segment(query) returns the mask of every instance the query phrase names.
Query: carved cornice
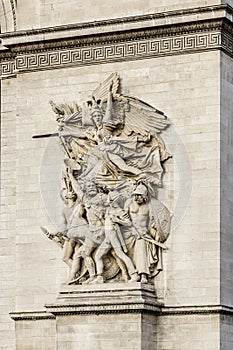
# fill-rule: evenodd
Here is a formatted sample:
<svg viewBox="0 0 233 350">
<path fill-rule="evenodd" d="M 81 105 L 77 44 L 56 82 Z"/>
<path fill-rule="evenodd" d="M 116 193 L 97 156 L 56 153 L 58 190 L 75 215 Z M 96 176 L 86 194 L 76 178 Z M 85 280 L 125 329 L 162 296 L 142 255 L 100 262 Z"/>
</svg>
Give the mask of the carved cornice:
<svg viewBox="0 0 233 350">
<path fill-rule="evenodd" d="M 181 315 L 188 315 L 207 314 L 205 315 L 214 314 L 225 315 L 229 315 L 233 317 L 233 307 L 226 306 L 222 305 L 203 305 L 199 306 L 187 306 L 167 307 L 165 306 L 161 308 L 161 315 L 159 316 L 174 315 L 172 316 Z"/>
<path fill-rule="evenodd" d="M 200 51 L 207 49 L 213 49 L 220 48 L 221 40 L 221 33 L 202 33 L 183 36 L 159 38 L 110 44 L 105 44 L 86 47 L 81 47 L 62 50 L 57 50 L 49 52 L 43 52 L 20 55 L 16 56 L 16 69 L 18 73 L 38 70 L 59 68 L 63 67 L 88 65 L 118 61 L 122 61 L 156 57 L 160 56 Z"/>
<path fill-rule="evenodd" d="M 145 303 L 126 303 L 121 305 L 119 304 L 105 304 L 85 305 L 81 305 L 83 306 L 73 304 L 61 305 L 46 305 L 46 307 L 50 313 L 56 316 L 78 315 L 89 314 L 127 314 L 125 313 L 150 314 L 158 315 L 162 312 L 159 306 Z"/>
<path fill-rule="evenodd" d="M 3 60 L 0 67 L 1 78 L 4 79 L 14 77 L 16 76 L 16 61 L 14 60 Z"/>
<path fill-rule="evenodd" d="M 38 43 L 26 43 L 22 45 L 13 45 L 11 49 L 11 53 L 20 54 L 35 53 L 56 50 L 72 49 L 78 47 L 83 47 L 101 45 L 116 44 L 126 42 L 141 41 L 151 39 L 160 38 L 175 37 L 193 34 L 196 33 L 201 33 L 215 31 L 221 31 L 223 24 L 223 20 L 210 20 L 207 22 L 202 22 L 202 21 L 177 25 L 168 25 L 161 27 L 157 27 L 131 30 L 127 31 L 119 31 L 115 33 L 105 33 L 96 35 L 73 37 L 72 38 L 49 41 Z"/>
<path fill-rule="evenodd" d="M 139 283 L 130 283 L 130 285 L 123 283 L 108 283 L 110 284 L 74 286 L 63 286 L 55 303 L 51 304 L 45 306 L 48 312 L 55 315 L 92 314 L 141 313 L 159 314 L 161 309 L 162 304 L 157 300 L 154 288 L 152 285 L 146 285 Z"/>
<path fill-rule="evenodd" d="M 214 19 L 200 20 L 184 23 L 178 23 L 170 25 L 152 25 L 142 28 L 137 28 L 126 30 L 108 31 L 105 27 L 105 32 L 96 34 L 84 35 L 79 34 L 75 36 L 58 38 L 58 36 L 52 40 L 40 40 L 34 42 L 31 38 L 30 41 L 9 43 L 8 49 L 0 51 L 1 71 L 1 78 L 7 78 L 13 75 L 32 71 L 53 69 L 76 66 L 89 65 L 112 62 L 152 58 L 168 55 L 172 55 L 220 49 L 229 55 L 233 57 L 233 29 L 232 22 L 228 19 L 219 17 Z M 133 22 L 139 19 L 139 17 L 122 18 L 122 23 L 129 21 Z M 50 28 L 31 31 L 29 32 L 36 34 L 50 31 Z M 140 20 L 148 20 L 148 16 L 165 16 L 165 14 L 150 15 L 140 16 Z M 80 26 L 98 26 L 100 22 L 94 22 L 91 24 L 84 23 Z M 13 36 L 13 33 L 9 33 L 2 36 L 4 46 L 4 37 L 7 44 L 7 38 Z M 220 8 L 231 13 L 232 9 L 224 5 Z M 28 32 L 16 32 L 15 35 L 27 35 Z M 120 21 L 120 19 L 105 21 L 106 25 L 115 21 Z M 61 26 L 57 30 L 55 26 L 55 31 L 61 30 Z"/>
<path fill-rule="evenodd" d="M 9 314 L 11 318 L 15 321 L 32 320 L 32 321 L 37 320 L 54 319 L 55 319 L 55 316 L 45 311 L 30 311 L 26 312 L 13 312 Z"/>
<path fill-rule="evenodd" d="M 3 39 L 12 37 L 23 36 L 28 37 L 31 35 L 35 36 L 41 34 L 45 35 L 50 33 L 67 32 L 70 37 L 72 29 L 77 32 L 77 30 L 91 29 L 92 28 L 96 29 L 106 27 L 105 31 L 108 32 L 109 30 L 108 26 L 119 25 L 122 29 L 128 23 L 138 23 L 142 24 L 144 22 L 153 22 L 152 25 L 155 26 L 163 24 L 163 25 L 171 23 L 171 18 L 179 18 L 180 22 L 183 18 L 183 22 L 187 23 L 200 18 L 200 15 L 207 14 L 209 18 L 221 18 L 233 15 L 233 10 L 231 6 L 224 4 L 223 5 L 207 6 L 203 7 L 191 8 L 185 9 L 173 10 L 157 13 L 153 13 L 142 15 L 130 16 L 96 21 L 92 22 L 77 23 L 65 25 L 42 28 L 17 31 L 18 32 L 8 32 L 1 35 Z M 161 19 L 169 19 L 163 23 L 158 22 Z M 187 17 L 194 15 L 191 20 Z M 15 1 L 11 0 L 12 5 Z M 116 26 L 113 31 L 116 32 Z"/>
<path fill-rule="evenodd" d="M 135 303 L 136 304 L 122 305 L 102 305 L 84 305 L 80 308 L 73 304 L 63 305 L 55 305 L 47 306 L 50 311 L 14 312 L 10 313 L 10 317 L 15 321 L 31 320 L 36 321 L 34 320 L 54 319 L 58 316 L 78 315 L 91 314 L 114 314 L 118 313 L 123 314 L 128 313 L 153 314 L 158 317 L 169 316 L 197 315 L 206 315 L 206 316 L 214 314 L 222 316 L 228 316 L 233 317 L 233 307 L 217 305 L 188 306 L 168 307 L 164 306 L 146 305 L 142 308 L 142 305 Z"/>
</svg>

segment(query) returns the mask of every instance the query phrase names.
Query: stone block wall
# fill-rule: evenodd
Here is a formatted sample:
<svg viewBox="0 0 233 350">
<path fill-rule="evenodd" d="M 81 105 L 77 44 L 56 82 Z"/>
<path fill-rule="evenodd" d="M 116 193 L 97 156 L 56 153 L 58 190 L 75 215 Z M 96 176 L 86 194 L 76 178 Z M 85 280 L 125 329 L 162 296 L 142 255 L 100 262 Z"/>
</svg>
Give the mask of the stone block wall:
<svg viewBox="0 0 233 350">
<path fill-rule="evenodd" d="M 31 319 L 29 320 L 21 320 L 16 322 L 16 330 L 15 328 L 16 336 L 16 350 L 52 350 L 56 349 L 56 327 L 55 320 L 47 319 L 35 320 Z"/>
<path fill-rule="evenodd" d="M 219 273 L 220 256 L 219 235 L 219 103 L 219 63 L 220 56 L 218 52 L 212 52 L 182 56 L 166 57 L 145 61 L 128 62 L 77 68 L 23 74 L 13 81 L 17 82 L 17 114 L 16 118 L 17 136 L 17 159 L 15 171 L 17 178 L 16 207 L 17 223 L 15 231 L 16 237 L 16 288 L 12 295 L 15 299 L 15 311 L 42 310 L 45 303 L 53 302 L 62 282 L 66 279 L 65 267 L 61 261 L 61 250 L 46 238 L 40 230 L 40 225 L 50 227 L 56 231 L 56 226 L 51 223 L 45 211 L 40 192 L 41 166 L 45 171 L 49 168 L 43 162 L 43 157 L 48 141 L 44 139 L 32 139 L 32 134 L 42 134 L 55 131 L 54 115 L 48 104 L 49 99 L 59 102 L 76 100 L 83 101 L 100 81 L 104 80 L 111 72 L 116 71 L 120 74 L 123 92 L 138 97 L 165 112 L 172 122 L 172 127 L 179 136 L 186 149 L 192 171 L 184 174 L 183 178 L 192 183 L 192 195 L 186 209 L 178 200 L 178 193 L 183 191 L 185 184 L 178 181 L 171 183 L 164 178 L 166 188 L 161 194 L 172 212 L 181 208 L 185 213 L 167 242 L 169 250 L 164 254 L 164 270 L 156 280 L 156 284 L 160 298 L 168 305 L 193 305 L 218 304 L 220 296 Z M 51 199 L 56 198 L 56 201 L 46 202 L 46 208 L 49 213 L 53 212 L 57 200 L 57 187 L 50 189 L 52 174 L 44 173 Z M 174 143 L 170 142 L 170 147 L 178 173 L 186 170 L 176 157 L 176 138 Z M 56 152 L 49 152 L 50 171 L 56 164 Z M 169 162 L 169 172 L 174 172 L 173 160 Z M 172 179 L 175 175 L 170 174 L 168 178 Z M 6 94 L 8 90 L 4 89 L 2 93 Z M 166 137 L 169 143 L 169 134 L 171 130 Z"/>
<path fill-rule="evenodd" d="M 73 349 L 71 350 L 80 349 L 89 349 L 87 350 L 97 349 L 110 350 L 114 348 L 118 348 L 126 350 L 137 350 L 141 349 L 141 316 L 136 314 L 128 314 L 120 315 L 115 314 L 111 315 L 83 315 L 77 316 L 59 317 L 57 321 L 57 330 L 58 334 L 57 341 L 57 349 L 60 350 Z M 147 335 L 151 337 L 151 335 L 148 331 Z"/>
<path fill-rule="evenodd" d="M 232 224 L 233 202 L 233 177 L 232 179 L 233 164 L 232 145 L 233 145 L 232 122 L 233 98 L 232 100 L 233 88 L 233 59 L 228 57 L 224 53 L 221 56 L 221 132 L 220 136 L 221 144 L 221 171 L 220 175 L 221 181 L 221 236 L 221 303 L 224 305 L 228 305 L 232 306 L 233 301 L 232 298 L 233 279 L 232 272 L 232 258 L 233 234 Z"/>
<path fill-rule="evenodd" d="M 16 321 L 16 334 L 13 321 L 9 316 L 9 311 L 36 312 L 44 310 L 44 305 L 54 301 L 62 283 L 67 280 L 67 272 L 60 248 L 46 238 L 40 230 L 41 225 L 55 232 L 58 226 L 61 206 L 59 195 L 60 153 L 55 138 L 31 139 L 34 134 L 44 134 L 56 131 L 55 117 L 48 103 L 51 99 L 58 103 L 75 101 L 81 103 L 89 98 L 94 88 L 110 74 L 115 71 L 120 75 L 122 93 L 139 98 L 163 111 L 171 121 L 171 125 L 162 136 L 174 157 L 165 164 L 164 188 L 159 191 L 159 197 L 173 213 L 173 229 L 167 243 L 168 249 L 164 255 L 164 270 L 157 278 L 155 284 L 159 299 L 168 307 L 199 307 L 224 305 L 232 308 L 232 175 L 232 138 L 231 127 L 232 105 L 232 60 L 229 46 L 223 46 L 224 40 L 217 27 L 209 34 L 206 27 L 202 35 L 193 35 L 196 29 L 189 30 L 182 27 L 183 33 L 176 36 L 165 34 L 166 38 L 158 43 L 144 37 L 126 48 L 122 46 L 123 38 L 119 45 L 111 42 L 97 44 L 113 55 L 108 57 L 95 52 L 89 42 L 85 48 L 80 40 L 73 43 L 80 49 L 80 61 L 66 61 L 70 57 L 79 57 L 79 50 L 72 56 L 73 48 L 66 50 L 63 38 L 71 33 L 51 30 L 47 33 L 29 32 L 3 38 L 17 58 L 15 63 L 12 55 L 9 64 L 5 56 L 2 64 L 1 145 L 1 216 L 0 257 L 2 270 L 0 277 L 1 290 L 0 297 L 0 348 L 7 350 L 13 350 L 17 343 L 17 350 L 39 349 L 37 338 L 45 339 L 40 342 L 42 350 L 48 344 L 53 350 L 55 333 L 46 336 L 48 324 L 55 326 L 52 320 Z M 125 1 L 122 7 L 105 2 L 104 7 L 100 6 L 100 1 L 81 2 L 77 8 L 73 2 L 62 1 L 30 2 L 25 0 L 18 4 L 18 29 L 22 30 L 125 16 L 167 11 L 209 5 L 218 5 L 221 1 L 149 1 L 141 2 Z M 159 350 L 171 349 L 186 350 L 191 343 L 194 350 L 207 349 L 231 349 L 232 340 L 231 317 L 219 313 L 199 315 L 163 315 L 156 320 L 149 317 L 145 324 L 157 328 L 156 343 Z M 59 35 L 63 36 L 61 46 L 45 48 L 49 40 L 59 40 Z M 31 326 L 32 338 L 22 349 L 23 339 Z M 132 324 L 135 315 L 124 315 L 126 324 Z M 198 21 L 204 13 L 192 15 L 192 20 Z M 32 46 L 38 39 L 43 44 L 39 49 Z M 52 56 L 53 50 L 63 54 L 64 60 L 59 56 Z M 170 24 L 167 16 L 159 26 Z M 144 337 L 145 346 L 155 348 Z M 184 21 L 177 14 L 174 22 Z M 188 39 L 180 46 L 182 35 Z M 159 47 L 160 51 L 153 52 L 153 45 Z M 150 47 L 152 51 L 142 51 L 144 47 Z M 98 28 L 92 28 L 92 33 L 97 34 Z M 124 23 L 122 28 L 126 30 L 128 24 Z M 104 322 L 107 316 L 98 318 Z M 152 40 L 160 35 L 157 31 Z M 158 23 L 152 19 L 155 28 Z M 30 15 L 24 16 L 26 9 Z M 86 52 L 90 52 L 90 61 Z"/>
<path fill-rule="evenodd" d="M 222 317 L 221 315 L 221 320 L 220 331 L 221 329 L 220 337 L 221 335 L 220 342 L 220 349 L 229 350 L 231 350 L 233 346 L 233 326 L 232 317 L 228 315 L 224 315 Z"/>
<path fill-rule="evenodd" d="M 46 166 L 43 156 L 48 143 L 47 139 L 32 139 L 32 134 L 42 134 L 56 131 L 54 117 L 48 103 L 49 99 L 59 102 L 76 100 L 83 101 L 90 95 L 92 90 L 112 72 L 116 71 L 120 74 L 123 93 L 138 97 L 161 110 L 170 118 L 172 126 L 165 136 L 168 141 L 168 145 L 175 159 L 169 162 L 169 179 L 164 178 L 165 188 L 161 193 L 165 202 L 174 214 L 179 210 L 184 214 L 171 234 L 168 243 L 169 251 L 164 254 L 165 272 L 160 275 L 157 282 L 160 295 L 168 305 L 219 303 L 219 267 L 220 257 L 219 234 L 219 107 L 219 52 L 194 54 L 193 55 L 166 57 L 154 60 L 119 63 L 86 67 L 22 74 L 17 78 L 18 90 L 18 106 L 17 115 L 18 147 L 16 172 L 17 176 L 17 277 L 16 307 L 29 309 L 36 308 L 50 301 L 58 289 L 60 282 L 65 279 L 65 268 L 59 260 L 61 256 L 60 250 L 41 233 L 40 226 L 50 225 L 54 231 L 57 227 L 49 222 L 41 200 L 40 187 L 47 189 L 45 196 L 45 207 L 52 216 L 53 224 L 59 222 L 59 186 L 51 187 L 55 177 L 59 179 L 59 175 L 51 173 L 57 161 L 55 145 L 49 141 L 48 161 Z M 175 178 L 175 166 L 177 170 L 177 177 L 184 171 L 183 180 L 191 182 L 192 194 L 186 209 L 183 202 L 178 200 L 178 195 L 186 184 L 178 181 L 170 183 L 170 179 Z M 191 172 L 184 168 L 176 153 L 176 145 L 178 141 L 183 143 L 189 158 Z M 169 138 L 175 131 L 180 138 L 169 142 Z"/>
<path fill-rule="evenodd" d="M 15 308 L 15 295 L 16 275 L 15 271 L 16 261 L 15 249 L 16 239 L 16 188 L 17 184 L 16 177 L 16 163 L 17 159 L 16 154 L 17 145 L 16 126 L 15 122 L 17 105 L 16 96 L 16 80 L 5 81 L 5 85 L 1 92 L 5 97 L 1 103 L 1 200 L 0 198 L 1 206 L 0 219 L 1 223 L 0 246 L 0 260 L 1 264 L 0 283 L 0 349 L 7 349 L 14 348 L 14 322 L 10 319 L 9 312 Z"/>
<path fill-rule="evenodd" d="M 221 145 L 221 169 L 220 173 L 221 185 L 221 206 L 220 244 L 221 249 L 220 282 L 221 290 L 220 295 L 221 305 L 232 306 L 233 302 L 232 297 L 233 280 L 232 273 L 232 261 L 233 233 L 232 227 L 233 199 L 233 181 L 232 176 L 233 166 L 232 147 L 233 143 L 232 126 L 232 116 L 233 104 L 232 100 L 233 88 L 233 59 L 228 57 L 223 53 L 221 56 L 221 131 L 220 135 Z M 230 350 L 233 344 L 232 329 L 232 318 L 229 316 L 223 316 L 221 324 L 221 344 L 223 349 Z"/>
<path fill-rule="evenodd" d="M 228 349 L 224 347 L 220 348 L 220 319 L 219 315 L 172 315 L 168 316 L 158 317 L 157 338 L 157 350 L 183 350 L 187 349 L 198 350 L 211 350 Z"/>
<path fill-rule="evenodd" d="M 37 1 L 33 3 L 29 0 L 23 0 L 18 5 L 18 23 L 17 25 L 19 30 L 41 28 L 68 24 L 80 22 L 84 22 L 100 20 L 112 18 L 117 18 L 152 13 L 156 13 L 174 10 L 178 10 L 192 8 L 196 8 L 202 6 L 214 6 L 223 3 L 229 3 L 232 7 L 232 0 L 223 1 L 219 0 L 165 0 L 161 1 L 155 0 L 147 0 L 143 1 L 137 0 L 124 0 L 120 7 L 118 3 L 111 0 L 106 0 L 104 3 L 100 0 L 83 0 L 79 1 L 78 6 L 76 1 L 72 0 L 73 1 L 58 0 L 54 1 L 50 0 L 44 1 Z M 25 12 L 28 15 L 25 17 Z"/>
<path fill-rule="evenodd" d="M 48 143 L 46 139 L 32 139 L 32 134 L 41 134 L 55 131 L 54 116 L 47 101 L 51 99 L 58 103 L 75 100 L 83 102 L 96 85 L 115 70 L 120 74 L 122 85 L 122 92 L 138 97 L 164 111 L 171 121 L 173 127 L 164 136 L 174 157 L 168 164 L 169 172 L 168 179 L 164 178 L 165 188 L 160 194 L 172 212 L 182 208 L 184 216 L 177 224 L 167 243 L 169 249 L 164 255 L 164 271 L 158 276 L 156 284 L 160 298 L 168 305 L 193 305 L 218 304 L 220 299 L 219 269 L 220 259 L 219 226 L 219 145 L 220 73 L 219 66 L 220 52 L 211 52 L 180 56 L 173 56 L 141 61 L 118 63 L 111 63 L 103 65 L 22 74 L 12 80 L 17 86 L 17 113 L 14 126 L 17 134 L 15 173 L 16 179 L 16 228 L 12 235 L 16 234 L 16 259 L 15 264 L 16 272 L 15 291 L 11 293 L 15 300 L 15 311 L 43 309 L 44 304 L 54 301 L 60 285 L 66 278 L 66 269 L 62 262 L 60 249 L 47 239 L 40 230 L 40 224 L 56 230 L 54 223 L 49 221 L 40 192 L 40 168 L 48 169 L 44 163 L 43 155 Z M 46 196 L 46 208 L 50 214 L 59 209 L 59 199 L 57 195 L 57 187 L 51 188 L 54 176 L 41 172 L 53 199 L 50 203 Z M 184 203 L 178 201 L 178 194 L 184 190 L 186 184 L 171 180 L 184 171 L 183 178 L 188 183 L 191 179 L 192 192 L 187 208 L 183 207 Z M 191 169 L 191 174 L 177 157 L 176 150 L 176 142 L 182 142 L 188 155 Z M 51 165 L 51 170 L 57 162 L 56 147 L 53 158 L 54 141 L 49 141 L 48 161 Z M 4 80 L 3 89 L 6 97 L 8 92 L 6 88 L 9 80 Z M 180 138 L 173 138 L 174 131 Z M 52 218 L 58 217 L 58 212 Z"/>
</svg>

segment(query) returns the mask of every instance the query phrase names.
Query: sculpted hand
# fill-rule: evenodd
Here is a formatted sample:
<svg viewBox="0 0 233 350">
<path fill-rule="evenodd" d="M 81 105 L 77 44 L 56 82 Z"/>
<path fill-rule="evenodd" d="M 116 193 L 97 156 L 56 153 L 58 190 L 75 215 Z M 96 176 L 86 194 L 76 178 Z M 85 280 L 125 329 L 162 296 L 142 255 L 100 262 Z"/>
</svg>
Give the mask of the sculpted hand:
<svg viewBox="0 0 233 350">
<path fill-rule="evenodd" d="M 137 240 L 141 238 L 141 237 L 139 233 L 135 227 L 132 227 L 132 234 L 135 238 Z"/>
</svg>

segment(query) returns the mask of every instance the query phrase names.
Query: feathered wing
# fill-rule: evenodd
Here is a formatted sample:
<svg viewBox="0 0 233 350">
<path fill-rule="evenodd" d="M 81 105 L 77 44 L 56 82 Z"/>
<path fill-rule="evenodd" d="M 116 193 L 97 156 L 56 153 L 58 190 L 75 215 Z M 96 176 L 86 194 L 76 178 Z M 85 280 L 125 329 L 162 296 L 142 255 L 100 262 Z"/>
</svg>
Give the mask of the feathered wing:
<svg viewBox="0 0 233 350">
<path fill-rule="evenodd" d="M 103 101 L 107 99 L 109 91 L 110 86 L 112 83 L 112 91 L 113 97 L 116 95 L 119 88 L 120 81 L 119 74 L 115 72 L 111 74 L 110 74 L 106 80 L 98 85 L 98 87 L 93 91 L 92 96 L 96 99 L 94 100 L 99 100 Z"/>
<path fill-rule="evenodd" d="M 90 110 L 84 103 L 82 107 L 81 108 L 78 104 L 74 102 L 71 104 L 67 104 L 67 103 L 62 105 L 64 112 L 65 110 L 65 115 L 63 119 L 63 123 L 68 127 L 77 127 L 81 130 L 80 128 L 85 128 L 92 125 L 92 123 L 90 117 Z"/>
<path fill-rule="evenodd" d="M 63 122 L 68 126 L 81 126 L 82 124 L 82 112 L 80 109 L 79 111 L 72 113 L 72 114 L 65 117 Z"/>
<path fill-rule="evenodd" d="M 146 103 L 139 100 L 135 98 L 131 97 L 123 96 L 128 100 L 129 110 L 125 112 L 125 128 L 129 131 L 133 131 L 140 134 L 145 133 L 157 134 L 164 130 L 170 124 L 169 121 L 162 111 L 160 111 Z"/>
<path fill-rule="evenodd" d="M 65 113 L 65 115 L 63 121 L 65 125 L 70 126 L 77 126 L 82 124 L 82 110 L 79 106 L 74 100 L 72 103 L 65 103 L 61 105 Z"/>
<path fill-rule="evenodd" d="M 60 105 L 60 109 L 64 112 L 63 122 L 68 126 L 89 126 L 93 125 L 90 114 L 90 108 L 88 108 L 87 104 L 83 104 L 82 108 L 78 106 L 76 102 L 72 102 L 72 104 L 67 104 L 67 103 Z M 118 73 L 111 73 L 105 81 L 99 84 L 97 88 L 93 91 L 92 95 L 96 101 L 101 100 L 106 109 L 108 94 L 110 89 L 110 85 L 112 84 L 111 91 L 113 96 L 116 96 L 119 86 L 119 77 Z"/>
</svg>

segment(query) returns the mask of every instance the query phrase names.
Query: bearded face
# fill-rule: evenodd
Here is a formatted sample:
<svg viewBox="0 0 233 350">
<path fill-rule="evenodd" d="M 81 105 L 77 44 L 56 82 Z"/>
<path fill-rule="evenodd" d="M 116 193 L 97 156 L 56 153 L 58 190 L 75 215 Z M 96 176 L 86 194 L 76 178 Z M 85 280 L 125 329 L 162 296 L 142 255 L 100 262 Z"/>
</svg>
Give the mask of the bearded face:
<svg viewBox="0 0 233 350">
<path fill-rule="evenodd" d="M 146 196 L 142 194 L 134 194 L 134 196 L 133 196 L 135 201 L 137 202 L 135 203 L 141 204 L 146 203 L 147 199 L 147 196 Z"/>
</svg>

